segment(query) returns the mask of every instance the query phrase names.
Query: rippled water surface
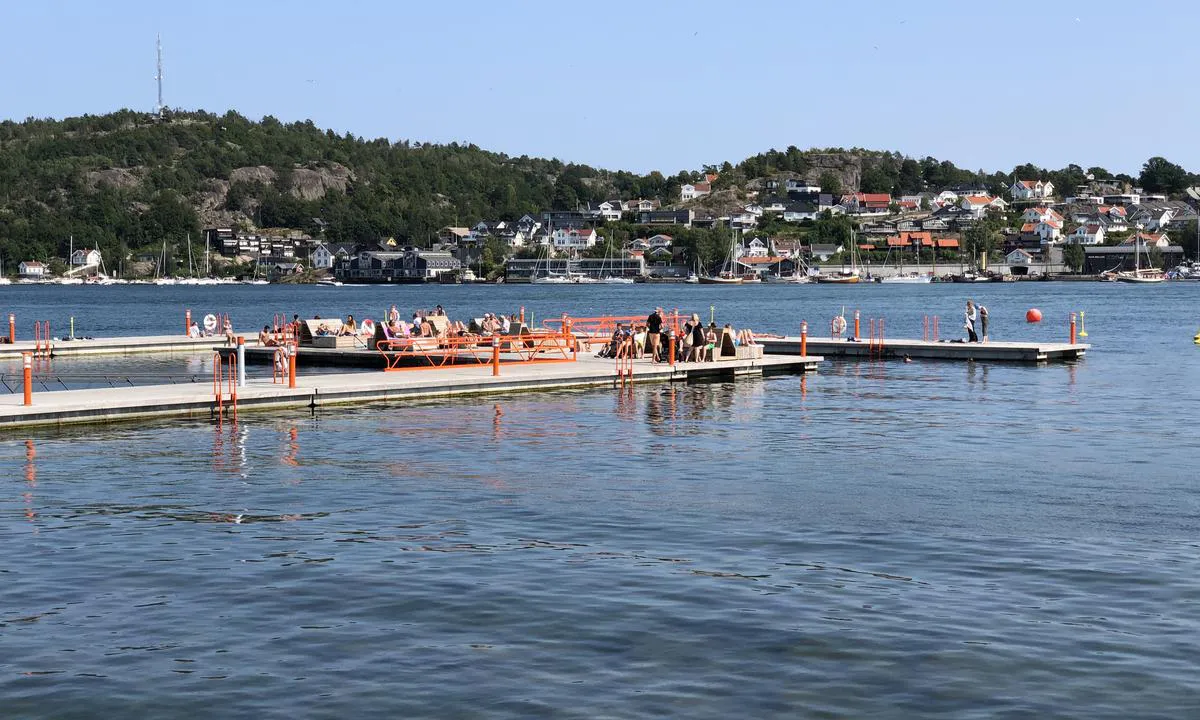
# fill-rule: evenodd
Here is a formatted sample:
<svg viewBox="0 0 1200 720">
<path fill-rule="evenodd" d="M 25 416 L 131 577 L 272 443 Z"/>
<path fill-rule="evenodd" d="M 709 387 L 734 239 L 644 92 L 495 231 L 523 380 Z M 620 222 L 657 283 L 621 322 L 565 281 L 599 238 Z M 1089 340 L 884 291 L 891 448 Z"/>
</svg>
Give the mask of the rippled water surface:
<svg viewBox="0 0 1200 720">
<path fill-rule="evenodd" d="M 1200 283 L 1153 289 L 1052 283 L 969 289 L 990 306 L 997 336 L 1061 339 L 1067 311 L 1085 309 L 1092 352 L 1079 364 L 1030 367 L 972 363 L 827 363 L 815 377 L 533 394 L 450 402 L 243 416 L 242 424 L 180 422 L 0 436 L 0 698 L 3 717 L 535 717 L 1199 717 L 1200 499 L 1196 466 L 1200 349 L 1192 345 Z M 375 304 L 444 305 L 463 315 L 522 304 L 537 314 L 641 311 L 656 301 L 779 332 L 856 307 L 888 318 L 889 335 L 919 335 L 924 314 L 957 317 L 964 288 L 587 288 L 519 288 L 245 288 L 220 297 L 211 289 L 132 288 L 173 293 L 142 314 L 92 296 L 87 323 L 147 333 L 169 331 L 177 306 L 201 307 L 215 297 L 250 321 L 274 311 L 366 314 Z M 55 317 L 76 311 L 84 292 L 117 288 L 24 288 L 0 294 L 0 303 Z M 1019 321 L 1032 304 L 1048 316 L 1041 327 Z"/>
</svg>

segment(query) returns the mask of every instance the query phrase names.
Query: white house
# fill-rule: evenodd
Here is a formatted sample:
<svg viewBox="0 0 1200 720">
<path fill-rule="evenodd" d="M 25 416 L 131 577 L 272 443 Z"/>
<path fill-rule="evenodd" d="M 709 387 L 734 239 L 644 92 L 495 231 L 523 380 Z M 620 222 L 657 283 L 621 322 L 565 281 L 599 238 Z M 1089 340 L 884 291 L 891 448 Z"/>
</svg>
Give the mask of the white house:
<svg viewBox="0 0 1200 720">
<path fill-rule="evenodd" d="M 1026 222 L 1021 228 L 1022 234 L 1030 234 L 1039 236 L 1043 244 L 1054 243 L 1060 240 L 1062 236 L 1062 230 L 1063 224 L 1061 220 L 1049 219 L 1038 222 Z"/>
<path fill-rule="evenodd" d="M 1044 199 L 1052 197 L 1054 188 L 1053 183 L 1049 181 L 1031 180 L 1016 180 L 1012 186 L 1010 192 L 1014 200 L 1035 200 Z"/>
<path fill-rule="evenodd" d="M 1105 230 L 1103 225 L 1099 223 L 1091 223 L 1082 225 L 1072 232 L 1068 238 L 1068 242 L 1083 245 L 1101 245 L 1104 241 Z"/>
<path fill-rule="evenodd" d="M 783 220 L 787 222 L 799 222 L 803 220 L 816 220 L 819 213 L 816 206 L 809 204 L 799 203 L 787 207 L 783 213 Z"/>
<path fill-rule="evenodd" d="M 334 261 L 334 255 L 324 243 L 319 243 L 310 253 L 309 260 L 310 266 L 315 269 L 331 269 Z"/>
<path fill-rule="evenodd" d="M 812 244 L 811 251 L 813 257 L 821 262 L 826 262 L 831 257 L 843 251 L 843 246 L 839 244 Z"/>
<path fill-rule="evenodd" d="M 802 180 L 792 179 L 787 179 L 785 183 L 785 190 L 789 193 L 820 193 L 822 188 L 818 186 L 811 185 Z"/>
<path fill-rule="evenodd" d="M 1013 250 L 1006 255 L 1006 261 L 1010 268 L 1016 266 L 1022 266 L 1027 267 L 1034 263 L 1033 255 L 1024 249 L 1017 248 Z"/>
<path fill-rule="evenodd" d="M 618 200 L 611 200 L 602 202 L 591 207 L 592 213 L 607 221 L 620 221 L 624 209 L 623 204 Z"/>
<path fill-rule="evenodd" d="M 993 207 L 1002 211 L 1008 206 L 1001 198 L 987 195 L 970 195 L 962 198 L 960 206 L 968 216 L 977 219 L 982 218 L 988 209 Z"/>
<path fill-rule="evenodd" d="M 573 249 L 582 249 L 594 246 L 599 241 L 595 229 L 589 228 L 556 229 L 550 236 L 550 243 L 556 250 Z"/>
<path fill-rule="evenodd" d="M 739 252 L 738 257 L 768 257 L 770 254 L 767 242 L 756 237 L 738 247 Z"/>
<path fill-rule="evenodd" d="M 647 249 L 654 248 L 670 248 L 673 241 L 672 235 L 661 234 L 656 234 L 646 239 L 646 245 Z"/>
<path fill-rule="evenodd" d="M 711 193 L 711 185 L 707 182 L 699 182 L 694 184 L 684 184 L 681 188 L 681 201 L 689 201 L 707 195 Z"/>
<path fill-rule="evenodd" d="M 1044 222 L 1054 220 L 1059 222 L 1063 222 L 1063 216 L 1053 209 L 1042 206 L 1037 207 L 1032 207 L 1026 210 L 1022 215 L 1022 220 L 1027 223 L 1033 223 Z"/>
<path fill-rule="evenodd" d="M 1173 210 L 1169 208 L 1144 207 L 1137 210 L 1130 218 L 1131 221 L 1148 230 L 1160 230 L 1170 224 L 1175 214 Z"/>
<path fill-rule="evenodd" d="M 74 267 L 85 266 L 99 266 L 102 261 L 101 253 L 95 249 L 85 249 L 74 250 L 70 258 L 70 265 Z"/>
<path fill-rule="evenodd" d="M 27 278 L 41 278 L 45 276 L 46 272 L 46 267 L 41 262 L 35 261 L 24 261 L 19 264 L 18 269 L 20 277 Z"/>
</svg>

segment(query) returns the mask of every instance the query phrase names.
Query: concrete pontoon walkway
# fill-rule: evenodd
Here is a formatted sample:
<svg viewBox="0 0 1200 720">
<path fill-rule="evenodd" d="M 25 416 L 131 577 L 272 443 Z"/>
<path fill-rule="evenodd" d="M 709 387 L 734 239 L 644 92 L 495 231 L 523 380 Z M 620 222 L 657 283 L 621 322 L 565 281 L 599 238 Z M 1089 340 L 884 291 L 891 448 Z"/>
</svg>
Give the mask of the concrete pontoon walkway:
<svg viewBox="0 0 1200 720">
<path fill-rule="evenodd" d="M 883 359 L 907 357 L 915 359 L 966 360 L 1026 363 L 1040 363 L 1076 360 L 1084 356 L 1090 345 L 1046 342 L 990 342 L 984 343 L 936 342 L 920 340 L 884 338 L 881 347 Z M 844 338 L 816 338 L 809 336 L 806 351 L 825 357 L 868 359 L 880 354 L 864 338 L 854 342 Z M 757 338 L 767 355 L 800 355 L 800 337 L 781 338 Z"/>
<path fill-rule="evenodd" d="M 195 353 L 210 352 L 221 347 L 228 347 L 224 335 L 192 338 L 180 334 L 163 336 L 131 336 L 121 337 L 65 340 L 60 338 L 51 341 L 51 355 L 58 358 L 91 355 L 123 355 L 157 353 Z M 20 359 L 23 352 L 35 352 L 35 343 L 31 340 L 0 344 L 0 359 Z M 247 347 L 257 346 L 256 335 L 246 335 Z"/>
<path fill-rule="evenodd" d="M 238 413 L 254 410 L 321 407 L 325 405 L 452 397 L 468 395 L 608 386 L 618 383 L 614 361 L 581 356 L 577 362 L 502 364 L 499 376 L 493 376 L 489 365 L 456 366 L 451 368 L 369 373 L 305 375 L 301 366 L 295 389 L 265 380 L 254 380 L 238 390 Z M 54 426 L 173 417 L 216 417 L 217 409 L 211 382 L 181 385 L 111 388 L 33 393 L 32 406 L 23 406 L 21 393 L 0 397 L 0 430 L 37 426 Z M 767 357 L 760 359 L 665 365 L 639 359 L 633 363 L 633 382 L 672 382 L 815 371 L 821 357 Z"/>
</svg>

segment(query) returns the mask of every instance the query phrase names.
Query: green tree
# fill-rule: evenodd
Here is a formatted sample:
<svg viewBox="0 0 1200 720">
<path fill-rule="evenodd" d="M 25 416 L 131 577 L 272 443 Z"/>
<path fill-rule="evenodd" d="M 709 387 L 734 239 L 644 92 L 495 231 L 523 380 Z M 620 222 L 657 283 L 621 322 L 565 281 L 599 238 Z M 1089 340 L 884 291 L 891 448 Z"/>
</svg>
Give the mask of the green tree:
<svg viewBox="0 0 1200 720">
<path fill-rule="evenodd" d="M 1063 248 L 1063 261 L 1073 272 L 1078 273 L 1082 270 L 1085 262 L 1085 253 L 1082 245 L 1075 243 L 1068 243 Z"/>
<path fill-rule="evenodd" d="M 1188 173 L 1180 166 L 1170 162 L 1161 156 L 1151 157 L 1143 166 L 1139 179 L 1140 186 L 1150 192 L 1173 194 L 1181 193 L 1186 187 L 1189 180 Z"/>
<path fill-rule="evenodd" d="M 835 195 L 841 195 L 843 191 L 842 183 L 839 176 L 831 171 L 826 170 L 819 175 L 818 182 L 823 192 Z"/>
</svg>

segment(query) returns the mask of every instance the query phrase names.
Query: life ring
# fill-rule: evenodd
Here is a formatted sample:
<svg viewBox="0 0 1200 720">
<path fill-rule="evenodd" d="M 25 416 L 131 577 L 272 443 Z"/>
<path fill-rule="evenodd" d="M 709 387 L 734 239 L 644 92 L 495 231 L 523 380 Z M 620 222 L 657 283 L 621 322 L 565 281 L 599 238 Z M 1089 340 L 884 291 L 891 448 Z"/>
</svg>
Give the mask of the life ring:
<svg viewBox="0 0 1200 720">
<path fill-rule="evenodd" d="M 847 323 L 844 316 L 839 315 L 834 317 L 832 323 L 833 332 L 836 334 L 840 334 L 846 331 Z"/>
<path fill-rule="evenodd" d="M 370 318 L 362 320 L 359 326 L 360 330 L 360 334 L 373 336 L 375 333 L 375 323 Z"/>
<path fill-rule="evenodd" d="M 203 317 L 203 327 L 209 332 L 215 331 L 217 324 L 217 317 L 213 314 L 209 313 Z"/>
</svg>

